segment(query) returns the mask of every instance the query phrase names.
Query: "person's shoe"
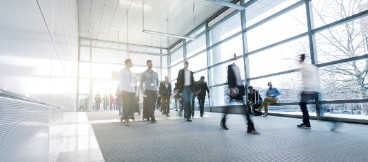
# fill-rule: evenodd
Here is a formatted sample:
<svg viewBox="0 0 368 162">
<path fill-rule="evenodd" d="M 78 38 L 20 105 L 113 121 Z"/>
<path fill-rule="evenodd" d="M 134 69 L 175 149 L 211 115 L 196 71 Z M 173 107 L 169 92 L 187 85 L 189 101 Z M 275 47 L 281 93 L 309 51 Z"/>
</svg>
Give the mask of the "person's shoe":
<svg viewBox="0 0 368 162">
<path fill-rule="evenodd" d="M 252 134 L 261 134 L 255 130 L 255 129 L 251 130 L 248 130 L 247 133 Z"/>
<path fill-rule="evenodd" d="M 152 125 L 153 124 L 157 123 L 157 121 L 155 120 L 151 120 Z"/>
<path fill-rule="evenodd" d="M 203 114 L 201 114 L 200 117 L 203 117 Z"/>
<path fill-rule="evenodd" d="M 225 120 L 221 120 L 220 124 L 221 128 L 225 130 L 229 130 L 229 129 L 226 125 L 224 121 Z"/>
<path fill-rule="evenodd" d="M 178 109 L 174 110 L 177 111 L 178 111 Z"/>
<path fill-rule="evenodd" d="M 125 126 L 130 126 L 129 123 L 129 119 L 126 119 L 125 122 Z"/>
<path fill-rule="evenodd" d="M 268 113 L 264 113 L 263 116 L 263 117 L 267 117 L 268 115 Z"/>
<path fill-rule="evenodd" d="M 188 118 L 187 121 L 188 122 L 192 122 L 192 120 Z"/>
<path fill-rule="evenodd" d="M 148 119 L 147 117 L 147 121 L 150 121 L 149 117 Z"/>
<path fill-rule="evenodd" d="M 167 113 L 166 116 L 166 117 L 170 117 Z"/>
<path fill-rule="evenodd" d="M 311 126 L 303 123 L 296 126 L 299 128 L 310 129 L 311 127 Z"/>
</svg>

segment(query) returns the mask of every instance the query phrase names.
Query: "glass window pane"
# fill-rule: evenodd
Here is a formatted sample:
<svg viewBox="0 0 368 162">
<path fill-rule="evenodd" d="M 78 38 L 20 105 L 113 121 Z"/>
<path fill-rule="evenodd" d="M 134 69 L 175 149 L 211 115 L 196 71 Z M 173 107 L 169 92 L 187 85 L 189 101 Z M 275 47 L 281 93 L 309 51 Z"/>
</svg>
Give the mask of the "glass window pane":
<svg viewBox="0 0 368 162">
<path fill-rule="evenodd" d="M 105 49 L 96 48 L 92 48 L 92 62 L 105 63 L 122 63 L 120 62 L 119 61 L 119 54 L 117 50 Z"/>
<path fill-rule="evenodd" d="M 88 47 L 80 47 L 80 61 L 90 61 L 90 48 Z"/>
<path fill-rule="evenodd" d="M 113 72 L 118 71 L 123 67 L 122 65 L 118 65 L 104 64 L 92 63 L 92 67 L 91 76 L 92 78 L 107 79 L 113 79 Z"/>
<path fill-rule="evenodd" d="M 367 40 L 368 40 L 366 35 L 368 30 L 367 31 L 367 26 L 362 24 L 362 22 L 368 22 L 368 16 L 352 21 L 344 23 L 338 26 L 324 30 L 316 34 L 316 39 L 318 59 L 318 63 L 324 63 L 338 60 L 348 58 L 350 58 L 367 54 Z"/>
<path fill-rule="evenodd" d="M 322 93 L 323 100 L 336 100 L 357 99 L 368 99 L 368 80 L 366 75 L 368 72 L 368 59 L 362 59 L 362 60 L 347 62 L 339 64 L 323 67 L 320 68 L 320 74 Z"/>
<path fill-rule="evenodd" d="M 184 68 L 184 65 L 183 64 L 179 64 L 177 65 L 172 67 L 171 70 L 171 75 L 170 79 L 172 80 L 173 79 L 177 79 L 178 73 L 180 69 Z"/>
<path fill-rule="evenodd" d="M 301 83 L 301 78 L 299 72 L 294 72 L 292 73 L 291 73 L 275 76 L 260 79 L 252 80 L 250 81 L 250 85 L 254 87 L 254 89 L 258 90 L 262 98 L 264 98 L 267 90 L 268 88 L 267 84 L 268 82 L 272 82 L 273 87 L 277 88 L 280 92 L 281 94 L 279 97 L 279 102 L 282 103 L 299 102 L 299 98 Z"/>
<path fill-rule="evenodd" d="M 168 66 L 167 57 L 169 56 L 162 56 L 162 67 L 170 67 Z"/>
<path fill-rule="evenodd" d="M 202 53 L 188 60 L 189 64 L 189 69 L 193 71 L 194 72 L 202 69 L 207 67 L 207 53 L 205 52 Z"/>
<path fill-rule="evenodd" d="M 200 80 L 200 77 L 203 76 L 205 77 L 205 82 L 209 83 L 208 82 L 207 79 L 208 81 L 207 74 L 207 70 L 202 70 L 202 71 L 194 73 L 194 80 L 196 81 Z"/>
<path fill-rule="evenodd" d="M 239 13 L 228 19 L 224 22 L 217 26 L 213 29 L 210 32 L 211 42 L 210 44 L 212 45 L 225 39 L 236 33 L 240 32 L 241 30 L 240 13 Z"/>
<path fill-rule="evenodd" d="M 263 0 L 258 0 L 255 2 L 246 9 L 247 27 L 252 25 L 276 13 L 299 1 L 301 0 L 291 0 L 283 1 L 277 0 L 277 1 Z"/>
<path fill-rule="evenodd" d="M 90 63 L 80 62 L 79 67 L 79 77 L 89 77 L 90 75 Z"/>
<path fill-rule="evenodd" d="M 309 45 L 307 36 L 294 41 L 293 41 L 261 51 L 253 54 L 249 56 L 249 75 L 251 78 L 254 77 L 270 74 L 288 70 L 292 69 L 299 68 L 298 56 L 302 53 L 306 53 L 307 57 L 309 54 Z"/>
<path fill-rule="evenodd" d="M 206 49 L 206 39 L 205 35 L 202 35 L 202 36 L 191 42 L 187 44 L 187 57 L 189 57 L 195 54 L 196 54 L 201 51 Z"/>
<path fill-rule="evenodd" d="M 232 58 L 233 58 L 235 52 L 236 53 L 238 57 L 239 56 L 243 54 L 242 36 L 240 35 L 215 47 L 210 50 L 211 59 L 209 64 L 212 65 L 228 60 Z"/>
<path fill-rule="evenodd" d="M 322 104 L 322 110 L 324 114 L 324 116 L 329 117 L 345 118 L 356 119 L 361 119 L 368 120 L 368 115 L 366 115 L 368 106 L 368 103 L 347 103 L 343 104 Z"/>
<path fill-rule="evenodd" d="M 338 1 L 334 0 L 314 0 L 312 1 L 313 9 L 314 27 L 316 28 L 339 20 L 353 15 L 366 10 L 368 9 L 368 0 L 359 0 L 355 1 L 349 0 L 342 0 Z"/>
<path fill-rule="evenodd" d="M 183 61 L 183 49 L 182 47 L 180 48 L 174 52 L 172 53 L 170 57 L 171 57 L 171 65 L 177 64 L 178 63 L 182 61 Z"/>
<path fill-rule="evenodd" d="M 87 94 L 89 93 L 89 89 L 90 79 L 81 79 L 79 80 L 79 84 L 78 89 L 79 87 L 79 93 L 82 94 Z"/>
<path fill-rule="evenodd" d="M 230 62 L 226 64 L 222 64 L 214 67 L 210 69 L 210 78 L 211 78 L 209 83 L 211 86 L 221 84 L 227 83 L 227 71 L 228 65 L 232 64 L 234 62 Z M 245 79 L 244 64 L 243 58 L 242 58 L 235 60 L 235 64 L 239 67 L 240 71 L 240 74 L 243 81 Z"/>
<path fill-rule="evenodd" d="M 249 51 L 253 51 L 260 48 L 271 44 L 291 37 L 308 31 L 307 30 L 306 13 L 305 8 L 305 4 L 292 10 L 257 27 L 247 32 L 248 36 L 248 47 Z"/>
<path fill-rule="evenodd" d="M 132 58 L 133 65 L 142 65 L 146 66 L 147 64 L 146 62 L 149 60 L 151 60 L 153 65 L 153 67 L 159 67 L 161 66 L 160 57 L 160 56 L 151 55 L 141 54 L 131 53 L 130 56 L 131 60 Z"/>
</svg>

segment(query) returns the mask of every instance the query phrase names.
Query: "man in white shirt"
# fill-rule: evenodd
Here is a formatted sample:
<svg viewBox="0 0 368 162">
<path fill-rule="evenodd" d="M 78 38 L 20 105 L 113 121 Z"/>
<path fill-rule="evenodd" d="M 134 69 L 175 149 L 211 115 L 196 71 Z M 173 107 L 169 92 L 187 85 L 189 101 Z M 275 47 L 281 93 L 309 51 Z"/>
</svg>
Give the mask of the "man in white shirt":
<svg viewBox="0 0 368 162">
<path fill-rule="evenodd" d="M 299 125 L 297 125 L 297 127 L 302 128 L 311 128 L 310 122 L 309 119 L 309 115 L 307 107 L 307 102 L 312 99 L 317 99 L 318 94 L 320 91 L 319 75 L 317 67 L 311 64 L 308 64 L 304 62 L 305 58 L 305 54 L 301 54 L 299 63 L 301 64 L 301 68 L 300 69 L 302 77 L 303 84 L 303 88 L 301 94 L 301 98 L 300 105 L 299 103 L 303 116 L 303 121 L 304 122 Z"/>
<path fill-rule="evenodd" d="M 179 71 L 178 76 L 177 82 L 178 88 L 178 93 L 182 93 L 183 95 L 183 104 L 185 111 L 185 117 L 187 120 L 187 122 L 192 122 L 191 117 L 191 107 L 194 89 L 194 81 L 193 72 L 189 70 L 188 69 L 189 64 L 188 61 L 185 61 L 184 64 L 184 68 Z"/>
<path fill-rule="evenodd" d="M 135 94 L 134 87 L 135 83 L 133 79 L 133 75 L 130 69 L 133 66 L 132 63 L 131 59 L 126 59 L 125 62 L 125 68 L 121 69 L 119 74 L 120 80 L 119 89 L 121 93 L 120 93 L 123 103 L 123 116 L 121 116 L 121 123 L 124 118 L 125 122 L 125 126 L 129 126 L 129 115 L 131 115 L 133 110 L 133 103 L 131 103 L 135 101 Z"/>
</svg>

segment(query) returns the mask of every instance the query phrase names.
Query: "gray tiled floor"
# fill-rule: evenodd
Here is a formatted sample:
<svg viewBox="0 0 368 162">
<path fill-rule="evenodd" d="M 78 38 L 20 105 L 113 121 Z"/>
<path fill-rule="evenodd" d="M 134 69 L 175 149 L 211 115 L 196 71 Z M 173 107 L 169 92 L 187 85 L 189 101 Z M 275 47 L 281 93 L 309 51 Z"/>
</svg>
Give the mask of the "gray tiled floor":
<svg viewBox="0 0 368 162">
<path fill-rule="evenodd" d="M 296 124 L 300 124 L 301 120 L 299 119 L 270 116 L 266 118 L 262 117 L 253 117 L 256 127 L 261 133 L 260 135 L 252 135 L 245 132 L 245 121 L 243 115 L 230 115 L 228 119 L 228 125 L 230 129 L 226 131 L 219 128 L 219 122 L 222 114 L 216 113 L 206 113 L 204 118 L 195 117 L 192 123 L 188 123 L 182 118 L 176 116 L 175 111 L 172 111 L 171 117 L 167 118 L 162 116 L 159 111 L 156 110 L 157 124 L 153 124 L 143 121 L 137 121 L 133 123 L 128 128 L 119 122 L 119 117 L 117 112 L 89 112 L 87 115 L 91 123 L 104 158 L 107 162 L 114 161 L 355 161 L 367 161 L 368 157 L 368 126 L 355 124 L 342 124 L 338 132 L 330 132 L 331 124 L 327 122 L 311 120 L 312 129 L 300 129 L 296 128 Z M 141 118 L 141 116 L 136 116 L 136 118 Z"/>
</svg>

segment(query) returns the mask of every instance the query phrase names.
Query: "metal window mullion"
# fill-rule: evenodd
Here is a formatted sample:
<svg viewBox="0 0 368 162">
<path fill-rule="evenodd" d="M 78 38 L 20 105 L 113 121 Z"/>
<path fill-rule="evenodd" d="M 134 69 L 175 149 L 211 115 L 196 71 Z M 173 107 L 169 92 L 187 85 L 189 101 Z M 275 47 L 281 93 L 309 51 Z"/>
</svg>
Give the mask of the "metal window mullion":
<svg viewBox="0 0 368 162">
<path fill-rule="evenodd" d="M 305 0 L 306 15 L 307 21 L 308 35 L 310 52 L 311 62 L 314 66 L 318 61 L 317 56 L 316 46 L 316 43 L 315 34 L 313 33 L 314 23 L 313 17 L 312 4 L 311 0 Z M 316 115 L 318 119 L 322 116 L 324 116 L 323 111 L 321 111 L 321 105 L 319 104 L 322 99 L 320 94 L 315 97 Z"/>
<path fill-rule="evenodd" d="M 243 52 L 242 56 L 243 56 L 244 69 L 245 81 L 245 85 L 246 87 L 250 85 L 249 76 L 249 59 L 247 54 L 248 52 L 247 40 L 246 23 L 246 10 L 242 10 L 240 14 L 240 18 L 242 30 L 241 29 L 242 36 L 242 40 Z M 240 5 L 245 5 L 245 0 L 240 0 Z M 245 88 L 246 94 L 248 94 L 248 88 Z M 248 96 L 246 95 L 245 95 L 246 97 Z"/>
</svg>

